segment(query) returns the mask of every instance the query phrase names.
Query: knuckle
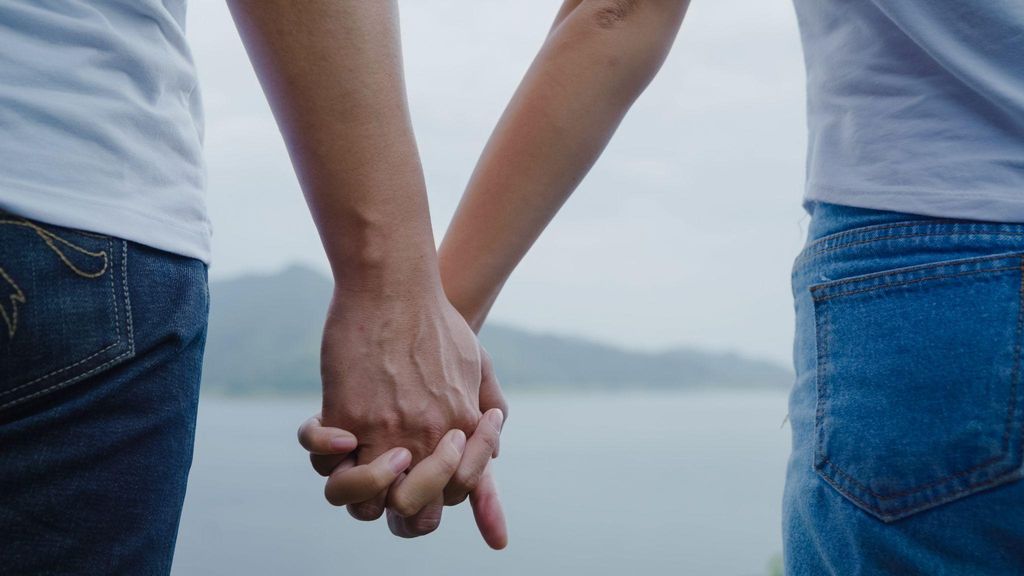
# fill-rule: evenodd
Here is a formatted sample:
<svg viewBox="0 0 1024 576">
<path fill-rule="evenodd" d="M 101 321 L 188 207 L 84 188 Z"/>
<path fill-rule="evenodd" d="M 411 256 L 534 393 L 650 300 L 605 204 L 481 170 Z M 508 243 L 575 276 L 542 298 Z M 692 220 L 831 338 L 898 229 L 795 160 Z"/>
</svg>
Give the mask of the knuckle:
<svg viewBox="0 0 1024 576">
<path fill-rule="evenodd" d="M 459 498 L 460 501 L 473 490 L 477 482 L 473 480 L 472 474 L 464 474 L 460 472 L 452 480 L 449 485 L 445 490 L 445 494 L 446 500 L 450 499 Z"/>
<path fill-rule="evenodd" d="M 393 411 L 389 411 L 378 415 L 372 419 L 372 428 L 392 433 L 400 431 L 404 428 L 405 422 L 401 415 L 397 412 Z M 363 424 L 371 428 L 371 422 L 366 422 Z"/>
<path fill-rule="evenodd" d="M 437 463 L 438 469 L 438 474 L 450 478 L 456 474 L 461 462 L 462 454 L 453 446 L 449 445 L 443 452 Z"/>
<path fill-rule="evenodd" d="M 395 479 L 395 474 L 385 464 L 379 463 L 375 463 L 369 467 L 369 473 L 367 479 L 367 484 L 374 492 L 378 492 L 382 491 L 390 485 Z"/>
<path fill-rule="evenodd" d="M 483 440 L 488 449 L 489 454 L 494 452 L 498 447 L 500 439 L 500 429 L 494 427 L 487 431 L 487 433 L 482 435 Z"/>
<path fill-rule="evenodd" d="M 390 483 L 391 473 L 381 460 L 379 455 L 376 459 L 365 464 L 367 472 L 365 479 L 365 484 L 370 487 L 378 489 L 382 489 Z"/>
<path fill-rule="evenodd" d="M 408 446 L 413 456 L 412 461 L 412 467 L 414 468 L 427 459 L 432 457 L 437 445 L 435 440 L 433 443 L 417 442 Z"/>
<path fill-rule="evenodd" d="M 494 457 L 495 453 L 499 451 L 500 445 L 500 436 L 496 433 L 485 437 L 486 453 L 485 455 L 481 455 L 481 462 L 475 464 L 481 470 L 492 457 Z"/>
<path fill-rule="evenodd" d="M 398 514 L 404 517 L 409 517 L 415 515 L 420 509 L 417 502 L 410 496 L 408 492 L 402 491 L 396 491 L 389 506 Z"/>
<path fill-rule="evenodd" d="M 447 432 L 448 427 L 448 423 L 437 417 L 428 417 L 421 421 L 414 427 L 424 440 L 436 442 Z"/>
<path fill-rule="evenodd" d="M 454 429 L 456 428 L 461 430 L 468 435 L 472 434 L 476 428 L 480 420 L 479 410 L 473 409 L 454 418 L 451 424 L 450 428 Z"/>
<path fill-rule="evenodd" d="M 398 445 L 403 445 L 410 448 L 414 447 L 427 449 L 422 454 L 429 454 L 448 430 L 448 422 L 438 417 L 428 416 L 408 423 L 393 435 L 393 444 Z M 413 449 L 414 454 L 418 453 Z"/>
<path fill-rule="evenodd" d="M 334 427 L 343 429 L 357 436 L 363 434 L 367 435 L 400 428 L 400 423 L 397 415 L 392 412 L 377 410 L 369 410 L 356 405 L 342 404 L 325 413 L 318 426 L 310 426 L 309 433 L 314 432 L 318 428 Z"/>
</svg>

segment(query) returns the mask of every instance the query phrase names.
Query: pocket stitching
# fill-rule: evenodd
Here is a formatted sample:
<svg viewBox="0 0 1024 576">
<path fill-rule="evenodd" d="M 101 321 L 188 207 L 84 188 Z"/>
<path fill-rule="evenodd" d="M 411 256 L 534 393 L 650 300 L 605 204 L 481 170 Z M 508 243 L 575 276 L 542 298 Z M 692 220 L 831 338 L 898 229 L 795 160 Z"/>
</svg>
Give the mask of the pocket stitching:
<svg viewBox="0 0 1024 576">
<path fill-rule="evenodd" d="M 817 440 L 815 450 L 815 470 L 841 493 L 883 517 L 892 519 L 915 509 L 924 509 L 946 502 L 960 495 L 998 483 L 1012 476 L 1013 470 L 974 482 L 969 482 L 965 486 L 931 502 L 911 504 L 884 511 L 856 496 L 830 476 L 829 472 L 833 470 L 853 485 L 880 502 L 910 496 L 992 466 L 1010 455 L 1010 433 L 1014 429 L 1013 418 L 1017 411 L 1021 356 L 1021 342 L 1024 331 L 1024 256 L 1017 255 L 1018 266 L 966 271 L 953 274 L 931 276 L 897 283 L 888 283 L 864 289 L 817 297 L 812 295 L 815 302 L 824 302 L 824 310 L 818 325 L 821 336 L 818 341 L 817 383 L 818 401 L 816 413 Z M 832 338 L 829 300 L 840 296 L 844 296 L 923 281 L 999 271 L 1020 270 L 1020 280 L 1018 284 L 1018 312 L 1009 398 L 1003 433 L 1001 441 L 1002 453 L 973 466 L 930 482 L 895 493 L 885 495 L 879 494 L 856 479 L 824 454 L 823 446 L 825 433 L 824 418 L 824 407 L 828 394 L 825 375 L 828 355 L 828 345 Z M 1018 460 L 1024 460 L 1024 444 L 1022 444 Z"/>
<path fill-rule="evenodd" d="M 854 247 L 881 241 L 928 237 L 989 236 L 1000 238 L 1016 238 L 1024 236 L 1024 232 L 1011 232 L 1004 223 L 985 223 L 940 219 L 938 220 L 915 220 L 886 224 L 874 225 L 847 230 L 821 237 L 807 244 L 797 256 L 795 263 L 799 264 L 806 260 L 831 252 L 849 247 Z M 909 229 L 906 233 L 893 233 L 874 237 L 870 234 L 885 233 L 900 228 Z M 920 229 L 929 228 L 938 229 L 939 231 L 912 232 L 916 228 Z"/>
<path fill-rule="evenodd" d="M 1019 266 L 991 268 L 930 276 L 897 282 L 891 282 L 865 288 L 820 296 L 815 296 L 815 301 L 824 301 L 844 296 L 848 296 L 893 287 L 903 286 L 926 281 L 959 277 L 977 274 L 1020 270 Z M 836 286 L 839 284 L 830 284 L 829 286 Z"/>
<path fill-rule="evenodd" d="M 824 248 L 802 255 L 801 258 L 810 258 L 845 248 L 854 247 L 881 241 L 938 236 L 948 237 L 965 236 L 981 236 L 1014 237 L 1024 236 L 1023 232 L 1004 232 L 1000 231 L 984 232 L 965 231 L 961 232 L 953 231 L 945 232 L 927 232 L 908 234 L 895 234 L 870 238 L 842 243 L 835 246 Z M 894 226 L 890 228 L 903 227 L 909 227 L 933 224 L 929 222 L 914 221 L 903 226 Z"/>
<path fill-rule="evenodd" d="M 958 268 L 968 264 L 980 264 L 1002 260 L 1011 260 L 1019 262 L 1024 257 L 1024 253 L 1009 252 L 986 256 L 972 257 L 952 262 L 942 262 L 922 264 L 904 267 L 896 269 L 859 275 L 848 278 L 824 282 L 824 283 L 810 286 L 809 289 L 816 300 L 827 298 L 833 295 L 817 296 L 816 293 L 836 288 L 840 286 L 901 275 L 906 275 L 933 270 L 940 270 L 950 268 Z M 966 270 L 961 272 L 980 272 L 997 271 L 992 268 L 980 268 L 973 270 Z M 1005 267 L 1006 270 L 1016 270 L 1019 265 Z M 880 286 L 894 285 L 894 283 L 887 283 Z M 837 295 L 847 294 L 844 292 Z"/>
<path fill-rule="evenodd" d="M 89 370 L 84 373 L 73 376 L 25 396 L 16 398 L 0 405 L 0 409 L 25 401 L 44 394 L 86 377 L 126 357 L 134 356 L 135 350 L 133 328 L 127 282 L 127 242 L 122 239 L 122 285 L 125 298 L 128 343 L 129 347 L 124 352 L 102 364 Z M 98 351 L 93 353 L 86 357 L 71 364 L 50 372 L 31 381 L 0 393 L 0 396 L 8 395 L 52 376 L 71 369 L 117 346 L 121 341 L 120 319 L 114 286 L 113 273 L 110 279 L 112 303 L 114 308 L 114 326 L 117 338 L 113 343 Z M 108 249 L 112 249 L 113 245 L 112 240 L 108 239 Z"/>
<path fill-rule="evenodd" d="M 88 356 L 69 365 L 54 370 L 28 382 L 19 385 L 13 388 L 0 392 L 0 396 L 8 395 L 52 376 L 71 369 L 117 346 L 121 341 L 121 334 L 119 323 L 118 307 L 114 290 L 114 282 L 113 275 L 111 272 L 110 277 L 110 286 L 111 300 L 114 310 L 114 316 L 113 325 L 117 338 L 114 342 L 102 349 Z M 112 251 L 112 242 L 108 239 L 108 251 Z M 0 409 L 7 405 L 3 404 Z"/>
<path fill-rule="evenodd" d="M 834 488 L 843 495 L 886 522 L 891 522 L 902 518 L 909 514 L 922 511 L 939 506 L 988 488 L 997 486 L 1010 479 L 1009 475 L 996 476 L 988 478 L 983 481 L 970 485 L 959 491 L 951 492 L 925 503 L 909 504 L 894 509 L 883 511 L 850 491 L 831 477 L 818 470 L 817 472 Z"/>
</svg>

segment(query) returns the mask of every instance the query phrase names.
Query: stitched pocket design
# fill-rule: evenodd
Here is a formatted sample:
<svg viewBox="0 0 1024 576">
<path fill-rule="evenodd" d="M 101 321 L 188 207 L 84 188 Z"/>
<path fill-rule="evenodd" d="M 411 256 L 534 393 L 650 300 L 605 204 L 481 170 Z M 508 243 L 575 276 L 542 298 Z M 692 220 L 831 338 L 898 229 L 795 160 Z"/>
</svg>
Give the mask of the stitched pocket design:
<svg viewBox="0 0 1024 576">
<path fill-rule="evenodd" d="M 1024 255 L 1004 254 L 915 266 L 827 282 L 810 287 L 815 309 L 817 356 L 817 394 L 815 470 L 838 491 L 865 510 L 887 523 L 1022 477 L 1022 387 L 1020 381 Z"/>
<path fill-rule="evenodd" d="M 0 212 L 0 411 L 60 389 L 115 365 L 134 354 L 131 310 L 127 284 L 127 245 L 125 241 L 54 226 L 48 226 Z"/>
</svg>

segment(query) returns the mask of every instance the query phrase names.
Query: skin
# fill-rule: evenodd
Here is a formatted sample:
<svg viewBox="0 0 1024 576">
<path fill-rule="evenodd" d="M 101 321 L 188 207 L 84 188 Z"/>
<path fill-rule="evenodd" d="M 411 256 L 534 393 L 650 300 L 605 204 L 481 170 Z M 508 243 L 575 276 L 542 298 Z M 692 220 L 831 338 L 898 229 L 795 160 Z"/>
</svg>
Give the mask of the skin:
<svg viewBox="0 0 1024 576">
<path fill-rule="evenodd" d="M 442 244 L 439 262 L 447 296 L 474 328 L 479 329 L 508 277 L 598 158 L 628 110 L 655 75 L 669 52 L 689 2 L 677 0 L 588 1 L 579 0 L 565 3 L 547 39 L 497 125 L 480 158 Z"/>
<path fill-rule="evenodd" d="M 548 37 L 501 118 L 481 156 L 439 251 L 439 269 L 447 298 L 475 330 L 479 330 L 506 280 L 600 155 L 631 106 L 653 78 L 669 52 L 689 4 L 688 0 L 567 0 L 559 10 Z M 499 519 L 493 480 L 485 469 L 470 496 L 485 540 Z M 313 418 L 299 434 L 346 434 L 342 429 L 327 429 Z M 461 501 L 458 486 L 445 491 L 448 503 Z"/>
<path fill-rule="evenodd" d="M 472 330 L 445 296 L 440 279 L 421 165 L 409 118 L 403 77 L 396 2 L 340 2 L 331 0 L 231 0 L 229 6 L 283 136 L 333 272 L 335 288 L 324 328 L 321 357 L 323 388 L 322 423 L 345 428 L 359 437 L 358 448 L 332 471 L 325 495 L 332 504 L 348 506 L 351 514 L 360 519 L 377 519 L 387 501 L 399 513 L 389 525 L 399 536 L 427 534 L 439 525 L 445 488 L 464 465 L 471 471 L 485 467 L 496 441 L 489 426 L 483 435 L 474 434 L 484 410 L 505 408 L 497 380 L 484 372 L 483 354 Z"/>
</svg>

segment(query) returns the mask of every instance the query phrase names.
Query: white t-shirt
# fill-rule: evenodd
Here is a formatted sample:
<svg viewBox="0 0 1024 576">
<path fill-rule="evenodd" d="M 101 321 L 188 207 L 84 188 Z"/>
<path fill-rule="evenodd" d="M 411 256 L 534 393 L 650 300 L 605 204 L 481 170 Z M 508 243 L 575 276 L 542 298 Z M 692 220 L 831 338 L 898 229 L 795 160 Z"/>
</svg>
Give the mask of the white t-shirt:
<svg viewBox="0 0 1024 576">
<path fill-rule="evenodd" d="M 807 72 L 809 139 L 806 200 L 940 217 L 1006 222 L 1024 222 L 1024 0 L 795 0 L 803 38 Z"/>
<path fill-rule="evenodd" d="M 209 262 L 211 233 L 204 200 L 205 169 L 202 158 L 202 112 L 194 65 L 185 37 L 185 0 L 3 0 L 0 4 L 0 207 L 11 213 L 57 225 L 116 236 Z"/>
</svg>

